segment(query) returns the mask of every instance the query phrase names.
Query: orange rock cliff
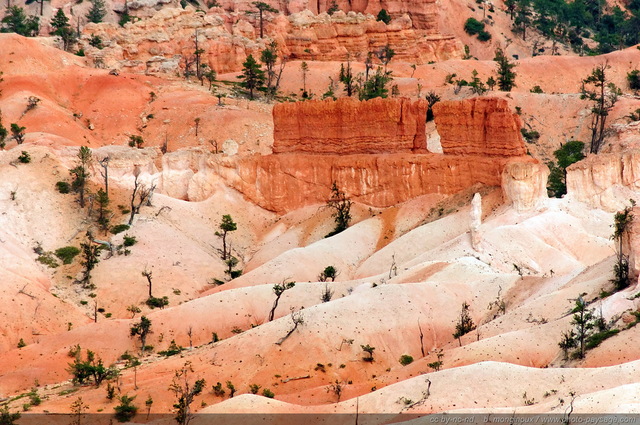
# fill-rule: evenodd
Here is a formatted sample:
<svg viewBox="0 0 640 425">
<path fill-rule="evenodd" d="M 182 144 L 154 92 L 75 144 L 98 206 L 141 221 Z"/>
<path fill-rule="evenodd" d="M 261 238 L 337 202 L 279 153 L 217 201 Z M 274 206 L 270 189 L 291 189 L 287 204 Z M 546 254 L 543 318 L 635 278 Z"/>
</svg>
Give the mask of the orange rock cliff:
<svg viewBox="0 0 640 425">
<path fill-rule="evenodd" d="M 333 181 L 354 200 L 377 207 L 387 207 L 427 193 L 452 194 L 477 183 L 493 186 L 501 186 L 501 175 L 506 163 L 515 158 L 526 163 L 535 161 L 528 156 L 520 133 L 520 122 L 517 116 L 509 111 L 505 99 L 480 98 L 453 102 L 445 102 L 436 109 L 436 121 L 443 145 L 444 155 L 426 152 L 424 132 L 426 109 L 422 101 L 412 102 L 408 99 L 379 99 L 361 102 L 350 99 L 291 103 L 274 107 L 274 155 L 243 158 L 234 164 L 222 163 L 210 164 L 227 182 L 263 208 L 281 213 L 303 206 L 325 202 Z M 355 120 L 361 132 L 354 131 Z"/>
</svg>

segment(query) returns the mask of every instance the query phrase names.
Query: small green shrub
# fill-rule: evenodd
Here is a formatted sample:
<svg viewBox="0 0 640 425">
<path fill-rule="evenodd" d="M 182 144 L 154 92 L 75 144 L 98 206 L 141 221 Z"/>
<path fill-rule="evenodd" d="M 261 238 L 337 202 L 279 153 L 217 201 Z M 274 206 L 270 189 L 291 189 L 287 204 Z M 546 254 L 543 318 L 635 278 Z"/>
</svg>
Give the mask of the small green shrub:
<svg viewBox="0 0 640 425">
<path fill-rule="evenodd" d="M 619 329 L 612 329 L 610 330 L 605 330 L 594 334 L 589 337 L 586 343 L 585 348 L 588 350 L 598 347 L 603 341 L 619 333 Z"/>
<path fill-rule="evenodd" d="M 400 364 L 404 366 L 411 364 L 414 360 L 412 356 L 408 355 L 404 354 L 406 355 L 402 355 L 399 360 Z"/>
<path fill-rule="evenodd" d="M 72 264 L 74 257 L 80 253 L 80 251 L 77 247 L 73 246 L 68 246 L 57 249 L 54 254 L 65 264 Z"/>
<path fill-rule="evenodd" d="M 540 94 L 545 93 L 539 85 L 535 85 L 530 91 L 532 93 Z"/>
<path fill-rule="evenodd" d="M 23 339 L 24 338 L 20 338 L 20 339 L 17 345 L 17 348 L 22 348 L 26 346 L 26 344 Z"/>
<path fill-rule="evenodd" d="M 215 395 L 219 397 L 225 396 L 224 395 L 226 391 L 222 388 L 222 384 L 220 382 L 216 382 L 218 383 L 212 387 L 212 390 L 214 394 Z"/>
<path fill-rule="evenodd" d="M 275 394 L 269 389 L 265 388 L 262 393 L 263 396 L 269 398 L 274 398 Z"/>
<path fill-rule="evenodd" d="M 153 297 L 148 298 L 146 302 L 145 302 L 147 306 L 153 309 L 154 308 L 163 308 L 169 304 L 169 300 L 167 296 L 165 296 L 161 298 Z"/>
<path fill-rule="evenodd" d="M 257 394 L 261 386 L 257 384 L 251 384 L 249 385 L 250 393 L 253 394 Z"/>
<path fill-rule="evenodd" d="M 491 39 L 492 37 L 490 33 L 486 31 L 483 30 L 479 32 L 477 37 L 479 41 L 484 42 L 485 42 Z"/>
<path fill-rule="evenodd" d="M 48 266 L 50 268 L 57 268 L 59 265 L 51 252 L 43 252 L 42 254 L 38 256 L 37 261 L 43 264 Z"/>
<path fill-rule="evenodd" d="M 18 157 L 18 161 L 25 164 L 31 162 L 31 158 L 28 152 L 26 151 L 22 151 L 20 156 Z"/>
<path fill-rule="evenodd" d="M 464 25 L 464 29 L 467 34 L 471 35 L 475 35 L 479 33 L 484 30 L 485 24 L 479 21 L 474 18 L 468 18 Z"/>
<path fill-rule="evenodd" d="M 129 229 L 130 227 L 129 225 L 125 224 L 118 224 L 120 225 L 116 225 L 111 228 L 110 231 L 113 234 L 117 234 L 125 231 Z"/>
<path fill-rule="evenodd" d="M 68 194 L 70 191 L 70 184 L 67 182 L 62 181 L 58 181 L 56 184 L 56 188 L 60 194 Z"/>
<path fill-rule="evenodd" d="M 120 422 L 128 422 L 136 415 L 138 410 L 137 406 L 133 405 L 133 401 L 135 400 L 136 396 L 131 397 L 124 395 L 119 398 L 120 404 L 113 409 L 116 411 L 115 415 L 116 419 Z"/>
<path fill-rule="evenodd" d="M 125 234 L 123 243 L 125 247 L 129 247 L 134 245 L 138 242 L 137 241 L 135 236 L 130 236 L 126 235 Z"/>
<path fill-rule="evenodd" d="M 172 340 L 170 345 L 167 350 L 163 351 L 159 351 L 158 354 L 168 357 L 171 356 L 181 353 L 184 349 L 182 346 L 178 346 L 175 341 L 176 340 Z"/>
</svg>

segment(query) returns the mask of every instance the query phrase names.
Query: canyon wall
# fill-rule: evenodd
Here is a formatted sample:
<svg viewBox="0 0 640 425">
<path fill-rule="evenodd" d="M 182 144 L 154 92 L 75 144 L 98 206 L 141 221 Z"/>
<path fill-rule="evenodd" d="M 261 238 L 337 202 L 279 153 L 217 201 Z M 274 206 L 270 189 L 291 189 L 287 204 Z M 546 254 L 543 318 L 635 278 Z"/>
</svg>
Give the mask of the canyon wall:
<svg viewBox="0 0 640 425">
<path fill-rule="evenodd" d="M 533 175 L 540 168 L 534 159 L 526 155 L 519 155 L 525 148 L 519 132 L 489 131 L 481 140 L 476 135 L 488 129 L 508 128 L 519 123 L 494 99 L 473 99 L 450 103 L 439 111 L 441 121 L 448 123 L 457 119 L 464 123 L 465 133 L 451 124 L 438 130 L 444 140 L 455 140 L 460 145 L 470 146 L 469 153 L 459 154 L 460 149 L 452 149 L 454 153 L 437 154 L 425 152 L 424 127 L 426 108 L 422 101 L 412 102 L 407 99 L 377 99 L 365 102 L 344 99 L 337 101 L 298 102 L 274 107 L 274 154 L 265 156 L 256 155 L 242 158 L 210 156 L 199 164 L 199 168 L 190 181 L 186 197 L 191 200 L 202 200 L 209 197 L 220 179 L 265 209 L 281 213 L 308 205 L 325 203 L 333 181 L 355 201 L 378 207 L 387 207 L 427 193 L 452 194 L 478 183 L 490 186 L 501 186 L 506 163 L 515 170 L 507 184 L 514 187 L 507 190 L 517 208 L 525 209 L 538 200 L 541 177 Z M 473 110 L 473 105 L 492 105 L 500 113 L 476 115 L 470 120 L 463 112 Z M 526 171 L 516 173 L 517 166 Z"/>
<path fill-rule="evenodd" d="M 291 58 L 306 60 L 329 60 L 342 61 L 348 57 L 363 61 L 368 52 L 374 52 L 389 44 L 394 50 L 395 54 L 394 60 L 418 64 L 462 58 L 464 47 L 462 43 L 452 35 L 439 34 L 435 27 L 428 30 L 417 30 L 413 28 L 415 16 L 402 15 L 395 19 L 388 25 L 374 19 L 371 15 L 337 12 L 333 15 L 322 14 L 316 16 L 307 10 L 289 17 L 289 23 L 279 35 Z"/>
<path fill-rule="evenodd" d="M 433 108 L 436 126 L 440 135 L 440 141 L 444 154 L 459 155 L 515 156 L 526 155 L 526 150 L 520 130 L 522 123 L 519 116 L 510 110 L 508 103 L 505 99 L 480 97 L 461 101 L 445 101 L 436 103 Z"/>
<path fill-rule="evenodd" d="M 292 152 L 341 155 L 350 154 L 357 154 L 426 152 L 425 124 L 427 105 L 425 100 L 413 101 L 407 98 L 391 99 L 377 98 L 362 102 L 352 98 L 345 97 L 335 101 L 310 101 L 278 104 L 273 107 L 274 130 L 274 139 L 273 152 L 277 154 Z"/>
<path fill-rule="evenodd" d="M 164 8 L 149 18 L 121 26 L 107 23 L 85 25 L 82 43 L 87 56 L 98 66 L 152 74 L 157 73 L 174 74 L 183 72 L 186 59 L 193 57 L 195 35 L 197 30 L 199 47 L 205 51 L 201 60 L 218 73 L 238 72 L 249 53 L 257 57 L 271 40 L 259 38 L 259 25 L 256 17 L 242 12 L 230 12 L 220 8 L 212 8 L 208 12 L 198 11 L 189 6 L 185 8 Z M 278 43 L 281 55 L 294 59 L 321 61 L 325 60 L 344 61 L 349 57 L 363 62 L 369 52 L 374 52 L 388 44 L 396 53 L 395 59 L 417 64 L 450 59 L 461 58 L 463 53 L 463 44 L 452 36 L 438 34 L 435 30 L 416 30 L 409 15 L 399 17 L 387 25 L 370 15 L 336 12 L 332 17 L 327 14 L 315 15 L 308 10 L 289 16 L 278 14 L 265 14 L 265 35 Z M 94 34 L 102 38 L 105 47 L 101 50 L 87 44 Z"/>
<path fill-rule="evenodd" d="M 629 199 L 633 199 L 637 202 L 640 201 L 640 150 L 636 149 L 620 153 L 614 153 L 591 155 L 579 162 L 568 167 L 566 180 L 568 196 L 579 201 L 584 202 L 593 207 L 612 212 L 619 211 L 629 204 Z"/>
</svg>

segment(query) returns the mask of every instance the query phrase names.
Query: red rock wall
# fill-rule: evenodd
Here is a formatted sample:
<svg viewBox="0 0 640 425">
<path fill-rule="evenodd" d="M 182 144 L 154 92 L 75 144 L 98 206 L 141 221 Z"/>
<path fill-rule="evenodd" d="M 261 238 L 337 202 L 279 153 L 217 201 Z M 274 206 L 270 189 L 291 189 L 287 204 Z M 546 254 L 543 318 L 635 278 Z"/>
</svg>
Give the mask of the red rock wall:
<svg viewBox="0 0 640 425">
<path fill-rule="evenodd" d="M 361 102 L 352 98 L 342 98 L 338 100 L 312 101 L 276 104 L 273 109 L 274 129 L 274 141 L 273 152 L 277 154 L 291 152 L 323 154 L 358 154 L 426 152 L 425 122 L 427 103 L 423 100 L 413 101 L 407 98 L 393 99 L 378 98 Z"/>
<path fill-rule="evenodd" d="M 285 47 L 285 53 L 294 59 L 309 60 L 325 60 L 344 61 L 347 57 L 363 59 L 368 52 L 376 52 L 387 44 L 395 51 L 394 60 L 420 64 L 451 59 L 461 58 L 463 53 L 463 45 L 458 39 L 451 35 L 438 34 L 432 31 L 414 29 L 412 18 L 406 15 L 396 19 L 388 25 L 374 19 L 365 19 L 359 20 L 355 17 L 340 19 L 337 13 L 330 21 L 304 15 L 291 18 L 291 25 L 277 37 L 282 37 L 281 45 Z"/>
<path fill-rule="evenodd" d="M 254 202 L 265 209 L 281 213 L 291 211 L 306 205 L 325 203 L 329 196 L 330 187 L 334 181 L 355 201 L 378 207 L 388 207 L 422 195 L 431 193 L 452 194 L 478 183 L 493 186 L 500 186 L 502 169 L 511 158 L 496 158 L 480 156 L 449 156 L 437 154 L 331 155 L 281 154 L 241 159 L 237 166 L 237 170 L 227 182 Z M 530 157 L 523 157 L 523 161 L 535 161 Z"/>
<path fill-rule="evenodd" d="M 437 103 L 433 108 L 436 126 L 441 139 L 440 140 L 444 154 L 457 155 L 473 155 L 496 156 L 504 157 L 526 155 L 526 150 L 521 133 L 521 121 L 519 116 L 511 111 L 506 100 L 497 98 L 481 97 L 459 101 L 446 101 Z"/>
</svg>

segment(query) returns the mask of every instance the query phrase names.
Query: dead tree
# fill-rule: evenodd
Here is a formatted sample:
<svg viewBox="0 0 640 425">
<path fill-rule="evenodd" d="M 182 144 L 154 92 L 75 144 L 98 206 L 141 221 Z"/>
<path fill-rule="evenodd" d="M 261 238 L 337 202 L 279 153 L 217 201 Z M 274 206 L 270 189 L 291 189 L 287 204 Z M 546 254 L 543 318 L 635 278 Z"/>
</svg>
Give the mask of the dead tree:
<svg viewBox="0 0 640 425">
<path fill-rule="evenodd" d="M 153 298 L 152 293 L 152 271 L 150 271 L 145 268 L 145 269 L 142 273 L 141 271 L 142 276 L 146 277 L 146 278 L 148 282 L 149 297 L 150 299 Z"/>
<path fill-rule="evenodd" d="M 139 182 L 139 168 L 136 168 L 134 175 L 135 176 L 134 183 L 134 188 L 131 196 L 130 203 L 130 209 L 131 209 L 129 222 L 128 223 L 130 227 L 133 223 L 133 221 L 136 214 L 138 214 L 141 207 L 151 196 L 152 192 L 155 188 L 155 184 L 149 188 L 148 188 L 143 184 Z"/>
<path fill-rule="evenodd" d="M 285 336 L 275 343 L 280 346 L 285 340 L 291 336 L 300 325 L 304 324 L 304 321 L 303 316 L 301 311 L 296 312 L 292 307 L 291 314 L 291 316 L 290 316 L 293 323 L 293 326 Z"/>
<path fill-rule="evenodd" d="M 109 160 L 110 160 L 109 156 L 106 156 L 106 157 L 98 161 L 98 162 L 102 168 L 100 172 L 104 180 L 104 186 L 107 199 L 108 200 L 109 199 L 108 180 L 108 170 Z"/>
</svg>

